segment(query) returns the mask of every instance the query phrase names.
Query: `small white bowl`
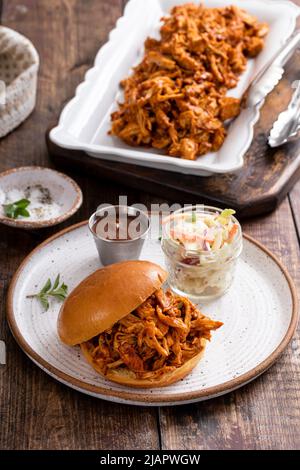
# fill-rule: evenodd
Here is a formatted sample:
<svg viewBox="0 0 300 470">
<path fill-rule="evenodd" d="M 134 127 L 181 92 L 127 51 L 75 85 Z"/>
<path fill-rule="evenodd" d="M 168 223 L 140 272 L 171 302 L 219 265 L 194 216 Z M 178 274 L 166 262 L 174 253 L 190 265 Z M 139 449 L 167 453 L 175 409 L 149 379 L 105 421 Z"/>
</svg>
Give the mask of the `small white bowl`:
<svg viewBox="0 0 300 470">
<path fill-rule="evenodd" d="M 9 191 L 15 189 L 23 191 L 30 186 L 40 185 L 50 191 L 52 202 L 49 204 L 54 204 L 58 212 L 57 216 L 49 218 L 46 214 L 37 220 L 31 220 L 30 218 L 12 219 L 4 215 L 1 204 L 0 205 L 0 223 L 14 227 L 26 229 L 37 229 L 56 225 L 64 221 L 73 215 L 80 207 L 82 203 L 82 193 L 77 183 L 69 177 L 59 172 L 48 168 L 32 166 L 22 167 L 13 169 L 0 173 L 0 194 L 5 194 Z M 30 205 L 28 209 L 30 212 Z"/>
</svg>

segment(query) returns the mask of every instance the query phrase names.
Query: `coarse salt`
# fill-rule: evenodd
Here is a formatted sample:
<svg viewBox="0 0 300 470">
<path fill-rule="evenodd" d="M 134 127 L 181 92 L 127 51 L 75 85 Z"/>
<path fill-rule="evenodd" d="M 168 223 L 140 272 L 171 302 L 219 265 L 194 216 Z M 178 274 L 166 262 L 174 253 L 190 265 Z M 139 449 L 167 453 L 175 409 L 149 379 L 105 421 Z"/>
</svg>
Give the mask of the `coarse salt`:
<svg viewBox="0 0 300 470">
<path fill-rule="evenodd" d="M 36 221 L 47 220 L 61 216 L 62 211 L 62 207 L 57 203 L 53 201 L 51 193 L 49 189 L 39 184 L 35 185 L 29 186 L 24 189 L 13 188 L 6 192 L 4 192 L 0 187 L 0 214 L 4 216 L 4 210 L 3 205 L 14 203 L 22 199 L 26 199 L 30 201 L 30 205 L 26 208 L 30 212 L 30 217 L 17 217 L 20 219 L 31 221 Z"/>
</svg>

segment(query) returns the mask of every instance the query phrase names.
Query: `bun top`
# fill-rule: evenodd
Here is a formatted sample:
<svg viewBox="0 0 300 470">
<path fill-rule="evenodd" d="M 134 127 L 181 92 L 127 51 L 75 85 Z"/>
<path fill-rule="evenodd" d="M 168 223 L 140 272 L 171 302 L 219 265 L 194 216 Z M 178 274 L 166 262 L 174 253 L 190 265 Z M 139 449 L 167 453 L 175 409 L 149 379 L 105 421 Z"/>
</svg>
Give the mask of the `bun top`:
<svg viewBox="0 0 300 470">
<path fill-rule="evenodd" d="M 58 334 L 62 342 L 72 346 L 87 341 L 113 326 L 117 321 L 126 316 L 138 307 L 166 281 L 168 274 L 159 265 L 146 261 L 124 261 L 98 270 L 83 281 L 75 288 L 65 301 L 61 308 L 58 319 Z"/>
</svg>

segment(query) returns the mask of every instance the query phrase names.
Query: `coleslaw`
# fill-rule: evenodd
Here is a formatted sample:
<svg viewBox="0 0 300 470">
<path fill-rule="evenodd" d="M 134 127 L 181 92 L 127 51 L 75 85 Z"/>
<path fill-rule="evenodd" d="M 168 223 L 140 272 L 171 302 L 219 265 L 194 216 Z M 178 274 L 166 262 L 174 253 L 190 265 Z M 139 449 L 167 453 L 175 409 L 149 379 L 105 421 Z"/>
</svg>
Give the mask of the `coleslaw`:
<svg viewBox="0 0 300 470">
<path fill-rule="evenodd" d="M 242 250 L 242 231 L 239 223 L 234 216 L 235 212 L 231 209 L 223 210 L 205 206 L 194 206 L 177 211 L 163 221 L 162 249 L 165 255 L 167 268 L 169 272 L 169 281 L 173 290 L 179 293 L 187 294 L 198 299 L 210 299 L 221 295 L 228 290 L 233 280 L 236 261 Z"/>
</svg>

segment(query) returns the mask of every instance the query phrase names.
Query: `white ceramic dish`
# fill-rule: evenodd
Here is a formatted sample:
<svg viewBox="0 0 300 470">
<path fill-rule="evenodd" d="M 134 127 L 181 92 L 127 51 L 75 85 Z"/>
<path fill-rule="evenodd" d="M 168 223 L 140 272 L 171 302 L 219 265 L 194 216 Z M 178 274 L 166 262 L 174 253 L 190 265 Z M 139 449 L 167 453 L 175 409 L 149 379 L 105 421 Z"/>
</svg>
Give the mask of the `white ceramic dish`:
<svg viewBox="0 0 300 470">
<path fill-rule="evenodd" d="M 214 333 L 211 343 L 207 347 L 204 358 L 190 375 L 172 386 L 160 389 L 144 390 L 129 388 L 107 381 L 96 373 L 82 356 L 79 347 L 74 348 L 65 346 L 59 341 L 56 330 L 56 323 L 60 305 L 53 302 L 48 312 L 44 313 L 38 301 L 27 299 L 27 295 L 34 293 L 41 288 L 49 277 L 53 279 L 58 273 L 71 290 L 85 277 L 99 268 L 98 254 L 86 222 L 59 233 L 38 247 L 25 260 L 14 277 L 8 294 L 7 313 L 11 330 L 18 343 L 29 357 L 46 372 L 59 381 L 77 390 L 95 397 L 117 402 L 141 405 L 175 405 L 203 400 L 229 392 L 249 382 L 262 373 L 274 362 L 283 351 L 291 339 L 296 327 L 298 316 L 296 294 L 292 281 L 280 263 L 265 249 L 251 238 L 245 238 L 243 253 L 238 263 L 236 279 L 230 291 L 220 299 L 205 305 L 202 309 L 204 313 L 224 322 L 224 326 Z M 164 265 L 163 255 L 158 240 L 146 240 L 141 257 Z"/>
<path fill-rule="evenodd" d="M 11 226 L 26 229 L 36 229 L 56 225 L 64 221 L 73 215 L 80 207 L 82 203 L 82 192 L 76 182 L 66 175 L 51 169 L 42 167 L 31 166 L 29 167 L 22 167 L 16 168 L 0 173 L 0 197 L 3 198 L 10 191 L 17 189 L 23 191 L 28 187 L 38 185 L 49 190 L 52 198 L 51 204 L 55 205 L 55 216 L 47 217 L 47 212 L 36 221 L 32 217 L 24 218 L 12 219 L 5 216 L 2 206 L 0 208 L 0 223 Z M 28 209 L 30 213 L 30 205 Z"/>
<path fill-rule="evenodd" d="M 102 47 L 96 57 L 94 67 L 87 72 L 85 80 L 76 90 L 76 95 L 67 105 L 61 115 L 58 126 L 51 131 L 50 139 L 59 146 L 70 149 L 80 149 L 97 158 L 151 167 L 188 174 L 203 175 L 232 172 L 242 167 L 244 155 L 252 142 L 254 125 L 259 117 L 259 108 L 245 109 L 231 125 L 225 143 L 218 152 L 206 154 L 195 161 L 180 159 L 161 154 L 153 149 L 133 149 L 118 139 L 107 134 L 110 127 L 110 114 L 116 107 L 116 102 L 122 98 L 119 86 L 121 79 L 128 75 L 131 69 L 140 59 L 143 54 L 143 45 L 147 36 L 154 36 L 158 34 L 160 18 L 169 12 L 174 5 L 182 4 L 185 0 L 129 0 L 124 15 L 117 23 L 116 27 L 110 34 L 108 43 Z M 247 10 L 262 21 L 266 21 L 271 28 L 266 40 L 265 48 L 255 60 L 250 60 L 246 71 L 240 80 L 238 87 L 231 92 L 232 96 L 240 97 L 246 89 L 253 75 L 261 69 L 280 48 L 293 32 L 300 9 L 293 3 L 283 0 L 211 0 L 207 3 L 211 7 L 234 4 Z"/>
</svg>

